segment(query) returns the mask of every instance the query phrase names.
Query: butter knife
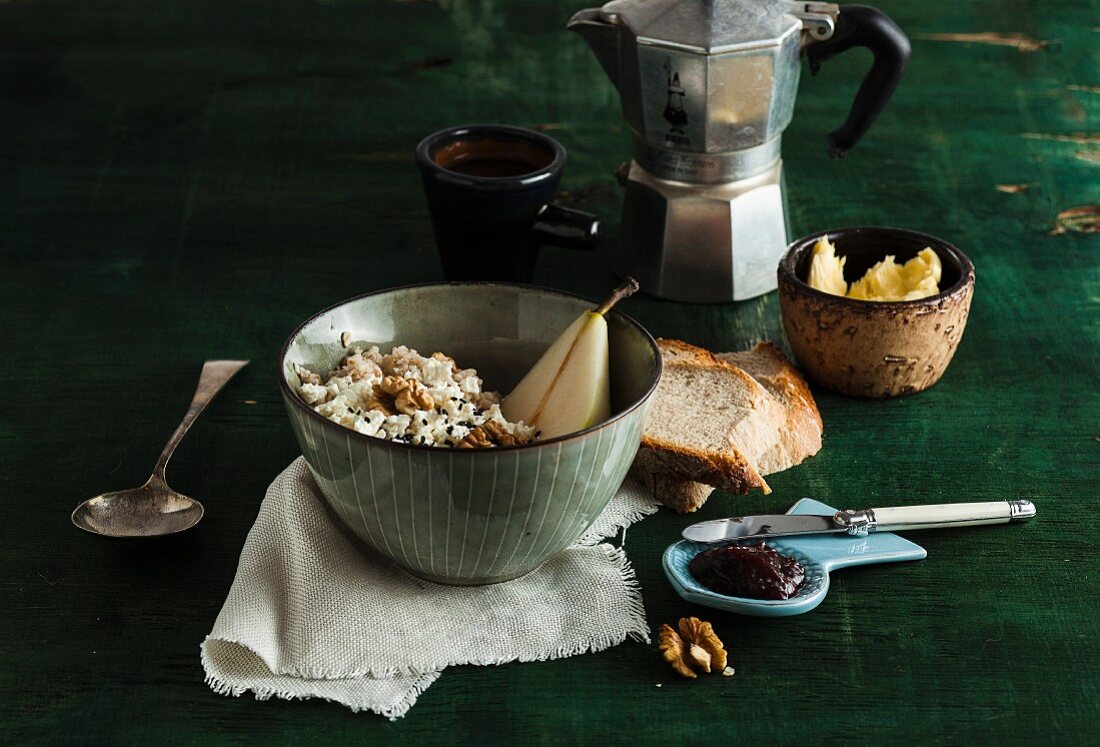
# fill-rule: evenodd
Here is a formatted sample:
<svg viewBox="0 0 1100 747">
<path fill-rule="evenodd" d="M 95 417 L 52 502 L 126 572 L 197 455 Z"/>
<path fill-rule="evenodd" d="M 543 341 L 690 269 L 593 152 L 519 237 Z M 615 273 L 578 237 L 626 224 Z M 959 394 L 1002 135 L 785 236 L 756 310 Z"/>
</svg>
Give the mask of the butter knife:
<svg viewBox="0 0 1100 747">
<path fill-rule="evenodd" d="M 1034 504 L 1026 500 L 946 504 L 850 510 L 841 510 L 831 515 L 762 515 L 728 518 L 697 523 L 684 528 L 682 535 L 685 540 L 703 543 L 714 543 L 757 540 L 786 536 L 831 533 L 846 533 L 850 535 L 865 535 L 870 532 L 921 529 L 996 524 L 1022 521 L 1032 518 L 1037 513 Z"/>
</svg>

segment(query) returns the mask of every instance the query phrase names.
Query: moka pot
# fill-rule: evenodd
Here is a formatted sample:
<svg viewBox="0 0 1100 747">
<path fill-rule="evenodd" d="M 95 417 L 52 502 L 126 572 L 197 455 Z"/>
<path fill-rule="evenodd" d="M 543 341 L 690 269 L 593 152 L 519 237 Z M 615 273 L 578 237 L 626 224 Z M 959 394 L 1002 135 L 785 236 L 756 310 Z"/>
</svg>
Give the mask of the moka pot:
<svg viewBox="0 0 1100 747">
<path fill-rule="evenodd" d="M 791 120 L 799 80 L 801 51 L 805 50 L 815 74 L 823 61 L 854 46 L 865 46 L 875 57 L 844 124 L 827 136 L 831 154 L 842 156 L 861 138 L 891 97 L 909 60 L 909 40 L 885 14 L 868 6 L 766 0 L 619 0 L 575 14 L 567 27 L 584 37 L 620 94 L 622 112 L 633 133 L 633 153 L 626 186 L 616 266 L 621 273 L 635 276 L 647 292 L 668 299 L 702 302 L 744 300 L 776 288 L 776 266 L 790 240 L 780 146 L 782 133 Z"/>
</svg>

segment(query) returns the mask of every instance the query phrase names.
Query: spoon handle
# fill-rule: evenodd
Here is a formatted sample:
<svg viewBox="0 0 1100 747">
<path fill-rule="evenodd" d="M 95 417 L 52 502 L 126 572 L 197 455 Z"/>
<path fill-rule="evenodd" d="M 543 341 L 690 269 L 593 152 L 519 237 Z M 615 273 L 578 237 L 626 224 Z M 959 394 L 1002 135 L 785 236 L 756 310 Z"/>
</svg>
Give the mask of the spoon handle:
<svg viewBox="0 0 1100 747">
<path fill-rule="evenodd" d="M 164 483 L 166 466 L 177 447 L 193 423 L 214 397 L 237 372 L 247 365 L 249 361 L 231 360 L 209 360 L 204 363 L 196 391 L 186 414 L 164 448 L 153 471 L 150 481 Z"/>
</svg>

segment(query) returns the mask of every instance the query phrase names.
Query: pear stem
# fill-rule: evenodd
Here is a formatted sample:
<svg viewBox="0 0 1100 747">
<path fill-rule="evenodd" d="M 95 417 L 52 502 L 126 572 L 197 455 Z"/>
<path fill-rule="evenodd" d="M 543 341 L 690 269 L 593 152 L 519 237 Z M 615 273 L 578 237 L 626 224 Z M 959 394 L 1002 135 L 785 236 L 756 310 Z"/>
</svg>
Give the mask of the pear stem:
<svg viewBox="0 0 1100 747">
<path fill-rule="evenodd" d="M 615 289 L 611 295 L 600 306 L 596 308 L 594 313 L 601 315 L 605 314 L 616 304 L 621 300 L 634 294 L 640 287 L 638 281 L 632 277 L 627 276 L 621 285 Z"/>
</svg>

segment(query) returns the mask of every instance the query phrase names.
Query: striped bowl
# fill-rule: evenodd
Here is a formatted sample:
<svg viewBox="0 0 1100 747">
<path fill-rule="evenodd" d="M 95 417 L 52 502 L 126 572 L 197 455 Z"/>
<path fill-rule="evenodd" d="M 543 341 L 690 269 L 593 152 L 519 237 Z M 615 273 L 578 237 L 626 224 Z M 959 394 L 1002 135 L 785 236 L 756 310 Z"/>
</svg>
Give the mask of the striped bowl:
<svg viewBox="0 0 1100 747">
<path fill-rule="evenodd" d="M 524 575 L 577 540 L 602 511 L 620 485 L 638 449 L 648 403 L 662 371 L 660 356 L 653 338 L 637 322 L 614 310 L 608 316 L 613 417 L 578 433 L 521 446 L 486 449 L 451 449 L 395 443 L 359 434 L 321 417 L 299 399 L 294 364 L 327 372 L 345 354 L 338 338 L 347 330 L 359 345 L 377 345 L 384 351 L 402 343 L 426 355 L 439 350 L 455 358 L 461 366 L 476 368 L 488 388 L 508 392 L 566 326 L 595 302 L 568 294 L 529 286 L 491 283 L 441 283 L 392 289 L 364 295 L 329 308 L 310 318 L 289 337 L 280 354 L 280 386 L 294 432 L 316 483 L 336 516 L 357 538 L 419 577 L 442 583 L 474 585 L 500 582 Z"/>
</svg>

